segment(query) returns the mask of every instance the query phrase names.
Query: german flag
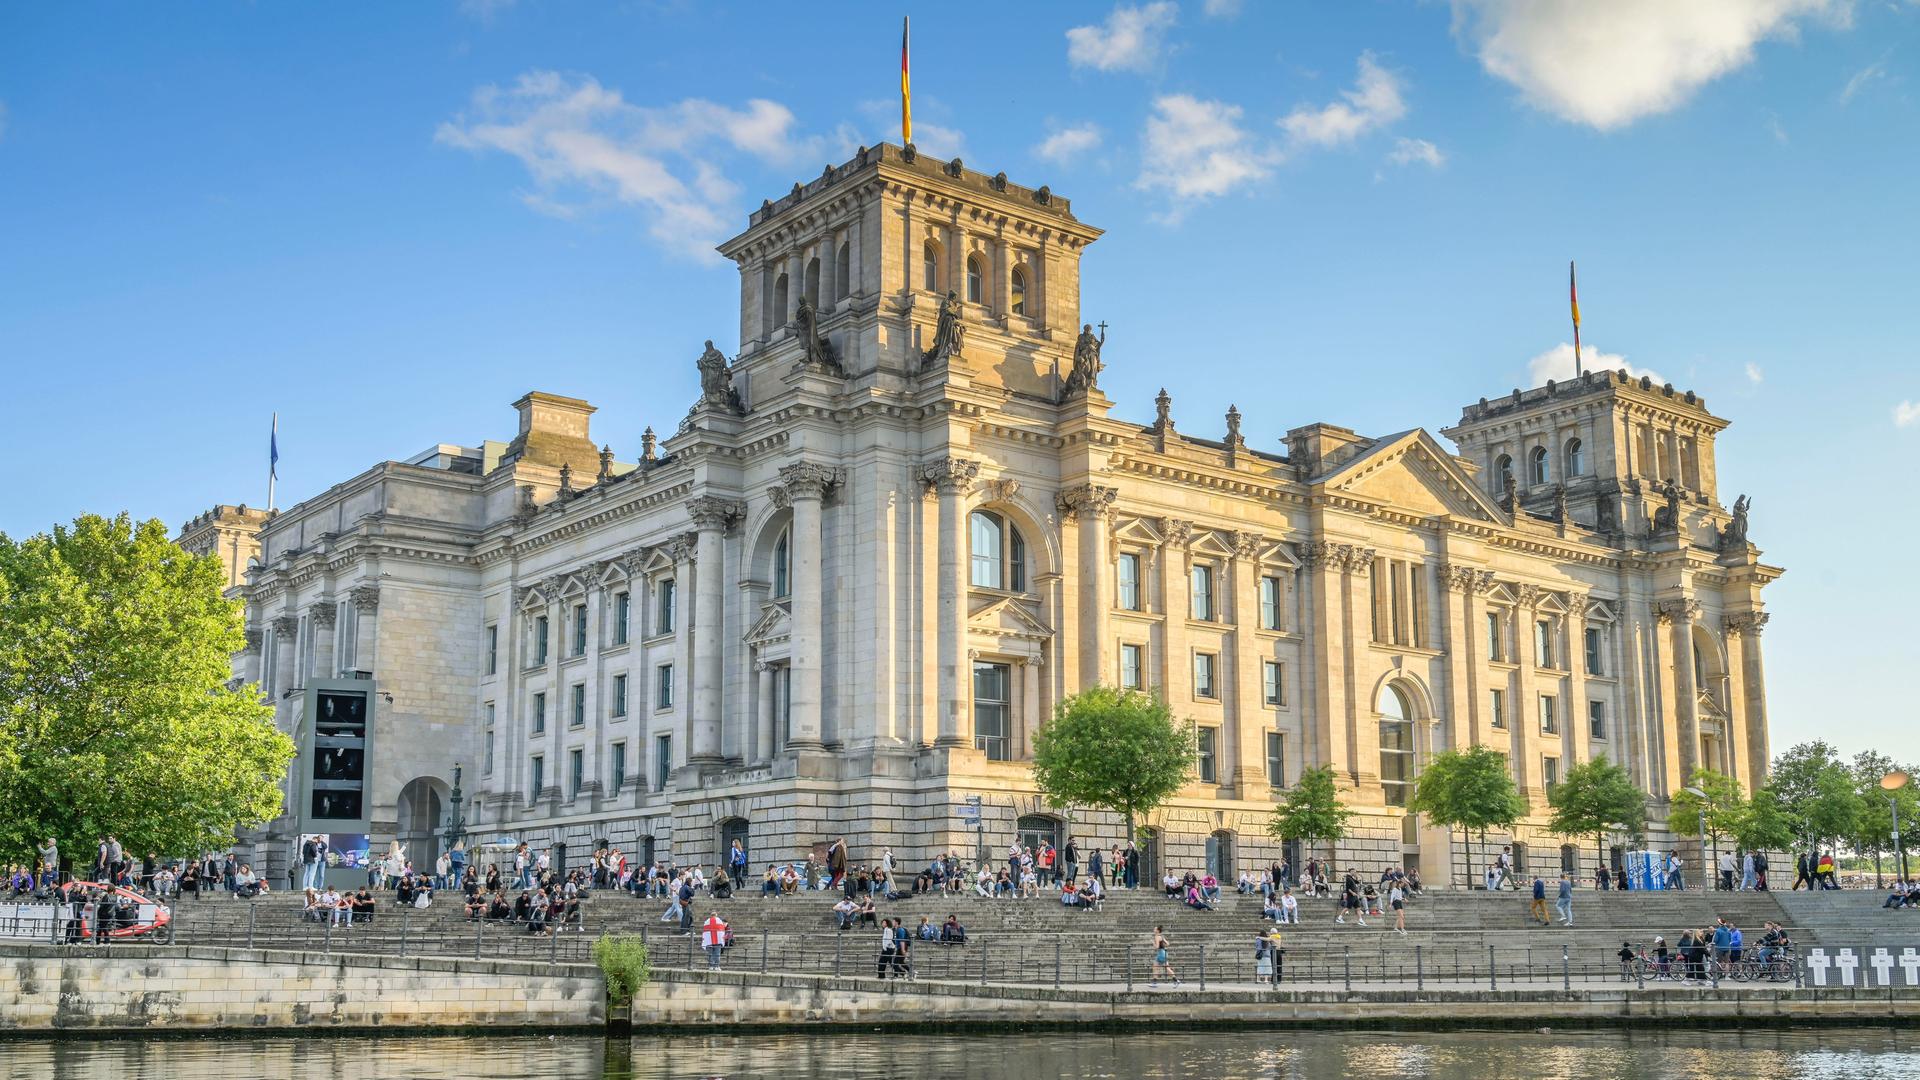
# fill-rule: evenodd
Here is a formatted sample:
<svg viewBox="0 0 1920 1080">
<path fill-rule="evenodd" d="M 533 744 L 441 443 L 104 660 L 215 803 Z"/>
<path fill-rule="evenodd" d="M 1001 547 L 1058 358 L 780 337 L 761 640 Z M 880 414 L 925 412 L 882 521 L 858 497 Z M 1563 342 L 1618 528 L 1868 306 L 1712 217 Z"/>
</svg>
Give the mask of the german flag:
<svg viewBox="0 0 1920 1080">
<path fill-rule="evenodd" d="M 1577 297 L 1577 285 L 1574 262 L 1570 261 L 1569 267 L 1570 281 L 1570 300 L 1577 374 L 1582 373 L 1580 336 L 1579 336 L 1580 318 Z"/>
<path fill-rule="evenodd" d="M 909 19 L 903 16 L 903 32 L 900 59 L 900 90 L 902 101 L 902 135 L 903 143 L 912 144 L 909 62 Z"/>
</svg>

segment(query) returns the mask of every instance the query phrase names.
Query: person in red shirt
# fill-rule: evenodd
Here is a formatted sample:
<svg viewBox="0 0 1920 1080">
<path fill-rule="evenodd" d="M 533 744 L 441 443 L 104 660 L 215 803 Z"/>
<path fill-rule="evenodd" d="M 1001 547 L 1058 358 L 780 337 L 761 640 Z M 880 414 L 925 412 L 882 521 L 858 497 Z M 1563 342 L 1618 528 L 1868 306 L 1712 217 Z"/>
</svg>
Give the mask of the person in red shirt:
<svg viewBox="0 0 1920 1080">
<path fill-rule="evenodd" d="M 730 936 L 730 926 L 716 913 L 712 913 L 701 927 L 702 945 L 707 954 L 709 967 L 717 969 L 720 965 L 722 952 L 728 943 Z"/>
</svg>

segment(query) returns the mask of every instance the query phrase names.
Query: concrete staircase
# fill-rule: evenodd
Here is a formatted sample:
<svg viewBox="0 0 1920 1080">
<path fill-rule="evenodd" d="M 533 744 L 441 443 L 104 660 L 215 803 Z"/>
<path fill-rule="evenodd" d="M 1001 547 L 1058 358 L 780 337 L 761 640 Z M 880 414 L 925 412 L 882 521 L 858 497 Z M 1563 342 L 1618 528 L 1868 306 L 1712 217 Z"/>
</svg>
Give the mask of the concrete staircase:
<svg viewBox="0 0 1920 1080">
<path fill-rule="evenodd" d="M 1887 893 L 1879 890 L 1828 890 L 1824 891 L 1778 891 L 1770 894 L 1786 913 L 1789 924 L 1814 928 L 1811 943 L 1833 946 L 1867 946 L 1920 945 L 1920 908 L 1883 909 Z"/>
</svg>

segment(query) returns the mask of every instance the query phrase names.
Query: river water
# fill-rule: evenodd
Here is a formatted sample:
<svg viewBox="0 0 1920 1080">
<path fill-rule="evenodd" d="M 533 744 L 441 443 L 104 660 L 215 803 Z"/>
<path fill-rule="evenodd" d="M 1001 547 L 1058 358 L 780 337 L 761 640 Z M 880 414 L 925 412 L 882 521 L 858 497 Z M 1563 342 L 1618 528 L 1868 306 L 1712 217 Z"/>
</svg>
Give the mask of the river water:
<svg viewBox="0 0 1920 1080">
<path fill-rule="evenodd" d="M 421 1080 L 494 1078 L 633 1080 L 673 1077 L 757 1078 L 977 1078 L 1051 1080 L 1068 1077 L 1332 1080 L 1415 1077 L 1443 1080 L 1580 1077 L 1607 1080 L 1920 1080 L 1920 1036 L 1913 1029 L 1689 1030 L 1666 1031 L 1416 1032 L 1247 1031 L 993 1034 L 949 1031 L 639 1038 L 623 1043 L 582 1036 L 405 1036 L 203 1037 L 0 1041 L 0 1076 L 37 1078 L 243 1080 L 310 1077 L 331 1080 Z"/>
</svg>

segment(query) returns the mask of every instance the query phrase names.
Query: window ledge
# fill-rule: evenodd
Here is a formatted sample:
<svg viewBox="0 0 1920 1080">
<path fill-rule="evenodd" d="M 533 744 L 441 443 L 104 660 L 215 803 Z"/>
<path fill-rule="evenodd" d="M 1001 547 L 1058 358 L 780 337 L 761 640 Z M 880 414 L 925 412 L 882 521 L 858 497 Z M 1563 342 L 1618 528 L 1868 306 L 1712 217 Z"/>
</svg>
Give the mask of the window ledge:
<svg viewBox="0 0 1920 1080">
<path fill-rule="evenodd" d="M 599 651 L 602 655 L 613 653 L 624 653 L 630 650 L 631 644 L 631 638 L 629 640 L 611 644 L 602 647 Z"/>
<path fill-rule="evenodd" d="M 1109 616 L 1130 620 L 1156 624 L 1164 621 L 1164 616 L 1149 611 L 1120 608 L 1112 608 Z"/>
<path fill-rule="evenodd" d="M 1372 651 L 1415 655 L 1430 658 L 1438 658 L 1445 654 L 1440 650 L 1419 646 L 1374 642 L 1369 642 L 1368 646 Z"/>
<path fill-rule="evenodd" d="M 657 633 L 649 637 L 642 639 L 643 646 L 651 646 L 670 641 L 675 637 L 674 631 L 666 631 Z"/>
</svg>

